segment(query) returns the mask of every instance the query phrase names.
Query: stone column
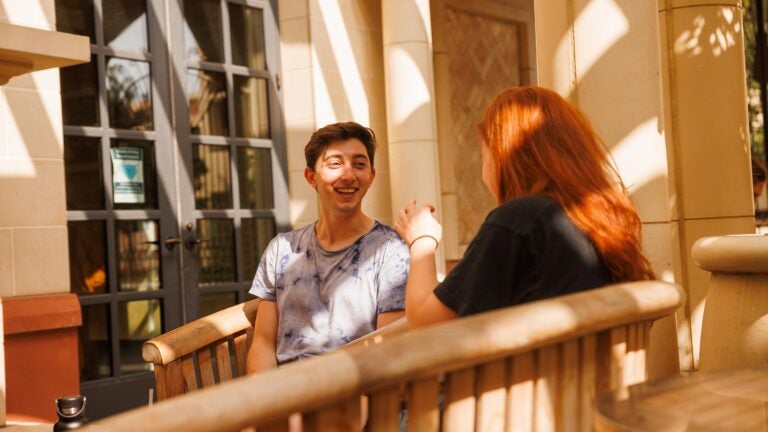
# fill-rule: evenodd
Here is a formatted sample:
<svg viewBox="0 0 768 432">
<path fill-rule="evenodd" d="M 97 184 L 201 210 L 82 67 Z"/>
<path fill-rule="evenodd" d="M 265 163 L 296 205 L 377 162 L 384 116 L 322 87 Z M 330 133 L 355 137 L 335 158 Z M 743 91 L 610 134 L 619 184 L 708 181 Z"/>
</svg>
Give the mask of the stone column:
<svg viewBox="0 0 768 432">
<path fill-rule="evenodd" d="M 436 217 L 441 218 L 439 158 L 437 142 L 430 11 L 429 0 L 382 0 L 382 27 L 387 113 L 387 128 L 389 140 L 389 158 L 392 205 L 392 211 L 396 215 L 409 199 L 415 198 L 418 204 L 430 203 L 437 208 Z M 437 255 L 438 274 L 443 274 L 444 262 L 441 246 Z"/>
<path fill-rule="evenodd" d="M 751 187 L 750 160 L 741 5 L 740 0 L 659 0 L 658 17 L 661 32 L 662 76 L 664 88 L 664 124 L 667 134 L 670 180 L 670 211 L 674 218 L 676 239 L 674 247 L 679 248 L 680 272 L 678 279 L 688 292 L 686 322 L 690 323 L 691 357 L 687 366 L 697 368 L 700 334 L 709 274 L 695 265 L 690 257 L 691 245 L 701 237 L 754 232 L 755 228 Z"/>
<path fill-rule="evenodd" d="M 671 200 L 668 172 L 668 153 L 664 134 L 660 72 L 660 53 L 657 4 L 653 1 L 617 0 L 613 1 L 558 0 L 534 3 L 538 79 L 539 85 L 553 89 L 571 101 L 587 115 L 604 141 L 637 207 L 642 220 L 644 249 L 659 279 L 680 282 L 680 270 L 677 265 L 676 215 L 668 204 Z M 653 326 L 649 370 L 651 377 L 675 373 L 679 368 L 674 318 L 667 318 Z"/>
</svg>

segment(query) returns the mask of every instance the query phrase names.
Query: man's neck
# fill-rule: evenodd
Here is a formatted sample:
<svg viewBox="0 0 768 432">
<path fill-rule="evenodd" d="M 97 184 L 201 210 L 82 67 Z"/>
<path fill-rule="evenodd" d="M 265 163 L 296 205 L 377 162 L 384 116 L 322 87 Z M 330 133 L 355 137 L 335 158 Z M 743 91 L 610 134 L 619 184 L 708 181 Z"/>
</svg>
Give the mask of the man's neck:
<svg viewBox="0 0 768 432">
<path fill-rule="evenodd" d="M 359 238 L 372 229 L 374 224 L 374 220 L 361 212 L 356 212 L 349 215 L 341 214 L 323 214 L 322 212 L 315 226 L 316 237 L 320 245 L 323 249 L 331 251 L 344 249 L 352 244 Z"/>
</svg>

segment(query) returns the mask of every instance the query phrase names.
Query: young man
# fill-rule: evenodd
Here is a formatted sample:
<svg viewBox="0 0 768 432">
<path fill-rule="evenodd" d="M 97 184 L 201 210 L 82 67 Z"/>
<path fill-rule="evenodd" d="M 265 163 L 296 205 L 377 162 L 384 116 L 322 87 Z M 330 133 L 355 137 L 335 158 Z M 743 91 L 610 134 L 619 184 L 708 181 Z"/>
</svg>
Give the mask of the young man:
<svg viewBox="0 0 768 432">
<path fill-rule="evenodd" d="M 339 347 L 403 316 L 405 287 L 409 265 L 409 251 L 395 231 L 364 214 L 361 208 L 362 200 L 375 177 L 374 161 L 375 139 L 373 131 L 356 123 L 349 122 L 327 125 L 313 134 L 305 148 L 306 163 L 305 178 L 309 185 L 316 190 L 319 204 L 319 217 L 316 222 L 300 229 L 277 235 L 269 244 L 261 259 L 250 292 L 263 300 L 257 312 L 252 345 L 248 354 L 247 373 L 255 373 L 281 364 L 308 357 Z"/>
</svg>

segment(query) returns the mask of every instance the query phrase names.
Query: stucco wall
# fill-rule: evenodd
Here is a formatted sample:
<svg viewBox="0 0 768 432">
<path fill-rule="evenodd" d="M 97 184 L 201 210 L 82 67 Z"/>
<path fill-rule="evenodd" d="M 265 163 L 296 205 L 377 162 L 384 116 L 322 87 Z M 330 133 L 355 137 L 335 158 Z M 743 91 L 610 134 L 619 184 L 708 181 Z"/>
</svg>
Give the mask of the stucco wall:
<svg viewBox="0 0 768 432">
<path fill-rule="evenodd" d="M 68 258 L 61 116 L 58 69 L 49 69 L 14 78 L 0 88 L 0 204 L 0 296 L 5 297 L 48 293 L 69 292 Z M 55 30 L 54 0 L 22 2 L 14 0 L 0 0 L 0 21 L 48 30 Z"/>
<path fill-rule="evenodd" d="M 339 0 L 335 1 L 303 0 L 281 0 L 279 4 L 280 28 L 284 97 L 289 174 L 291 222 L 294 227 L 300 227 L 317 219 L 317 203 L 315 193 L 307 184 L 303 176 L 305 164 L 303 149 L 313 131 L 329 123 L 352 120 L 372 128 L 378 137 L 378 147 L 375 160 L 377 176 L 363 203 L 363 209 L 368 215 L 388 224 L 392 223 L 383 64 L 380 1 Z"/>
</svg>

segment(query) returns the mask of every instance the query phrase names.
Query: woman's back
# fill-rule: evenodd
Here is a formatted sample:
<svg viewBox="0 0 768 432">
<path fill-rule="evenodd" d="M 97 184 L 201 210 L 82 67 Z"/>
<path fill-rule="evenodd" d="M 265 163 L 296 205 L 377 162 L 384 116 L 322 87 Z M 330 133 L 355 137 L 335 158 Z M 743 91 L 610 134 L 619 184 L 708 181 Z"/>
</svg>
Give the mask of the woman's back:
<svg viewBox="0 0 768 432">
<path fill-rule="evenodd" d="M 536 195 L 508 200 L 490 213 L 461 261 L 436 289 L 435 294 L 444 304 L 460 315 L 466 315 L 603 286 L 612 282 L 611 274 L 588 236 L 575 226 L 558 202 L 544 195 Z"/>
</svg>

